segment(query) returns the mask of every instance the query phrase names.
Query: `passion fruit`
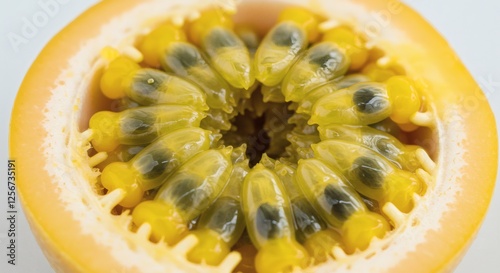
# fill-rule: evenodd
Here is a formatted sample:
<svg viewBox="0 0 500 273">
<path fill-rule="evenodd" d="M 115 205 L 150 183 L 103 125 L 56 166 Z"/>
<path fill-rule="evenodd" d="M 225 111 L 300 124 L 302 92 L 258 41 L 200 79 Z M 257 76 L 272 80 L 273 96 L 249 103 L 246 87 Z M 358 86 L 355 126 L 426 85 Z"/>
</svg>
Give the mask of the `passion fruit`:
<svg viewBox="0 0 500 273">
<path fill-rule="evenodd" d="M 18 165 L 18 190 L 31 228 L 56 272 L 99 272 L 107 270 L 133 272 L 210 272 L 251 271 L 266 272 L 301 270 L 308 272 L 350 271 L 399 272 L 411 267 L 420 273 L 453 269 L 478 229 L 491 197 L 497 166 L 497 138 L 493 116 L 485 98 L 476 112 L 464 112 L 461 96 L 485 96 L 443 39 L 417 14 L 401 3 L 390 24 L 375 36 L 362 34 L 371 10 L 395 9 L 394 4 L 385 0 L 338 2 L 318 1 L 311 5 L 292 0 L 265 2 L 254 1 L 205 3 L 200 1 L 107 1 L 96 4 L 58 34 L 41 53 L 23 81 L 12 115 L 10 152 Z M 161 100 L 157 92 L 169 82 L 176 88 L 185 87 L 199 98 L 198 103 Z M 130 150 L 126 145 L 145 145 L 128 163 L 106 162 L 106 157 Z M 199 151 L 177 143 L 190 140 L 170 134 L 195 136 L 207 134 Z M 235 219 L 233 230 L 214 228 L 231 211 L 246 223 Z M 301 228 L 300 212 L 308 211 L 308 221 L 318 221 L 314 233 Z M 262 42 L 252 45 L 239 30 L 245 28 Z M 136 88 L 158 96 L 138 99 Z M 181 115 L 171 109 L 187 108 Z M 311 68 L 321 71 L 308 77 Z M 214 223 L 204 212 L 217 217 Z M 118 156 L 110 161 L 128 161 Z"/>
</svg>

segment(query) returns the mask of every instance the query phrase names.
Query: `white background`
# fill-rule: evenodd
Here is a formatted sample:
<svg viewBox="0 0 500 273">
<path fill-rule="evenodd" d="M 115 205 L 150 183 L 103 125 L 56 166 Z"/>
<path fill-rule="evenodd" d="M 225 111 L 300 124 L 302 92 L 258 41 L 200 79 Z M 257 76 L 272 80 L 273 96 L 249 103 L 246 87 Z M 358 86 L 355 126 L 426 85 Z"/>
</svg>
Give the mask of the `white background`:
<svg viewBox="0 0 500 273">
<path fill-rule="evenodd" d="M 98 0 L 57 0 L 62 3 L 58 12 L 49 16 L 47 22 L 42 26 L 16 50 L 9 42 L 8 33 L 20 34 L 25 18 L 32 18 L 42 10 L 37 0 L 1 0 L 0 5 L 0 17 L 2 21 L 0 28 L 1 83 L 0 96 L 0 255 L 0 272 L 39 273 L 48 273 L 53 272 L 37 245 L 22 214 L 17 215 L 18 242 L 17 249 L 17 266 L 7 265 L 6 248 L 7 223 L 5 215 L 6 208 L 6 170 L 10 113 L 17 90 L 25 73 L 38 53 L 53 35 L 85 9 Z M 426 17 L 446 38 L 486 93 L 496 116 L 500 116 L 500 1 L 492 0 L 479 0 L 475 1 L 457 0 L 408 0 L 405 1 Z M 458 273 L 478 272 L 493 273 L 500 272 L 500 190 L 496 190 L 489 213 L 477 238 L 456 271 Z M 39 0 L 45 2 L 51 0 Z"/>
</svg>

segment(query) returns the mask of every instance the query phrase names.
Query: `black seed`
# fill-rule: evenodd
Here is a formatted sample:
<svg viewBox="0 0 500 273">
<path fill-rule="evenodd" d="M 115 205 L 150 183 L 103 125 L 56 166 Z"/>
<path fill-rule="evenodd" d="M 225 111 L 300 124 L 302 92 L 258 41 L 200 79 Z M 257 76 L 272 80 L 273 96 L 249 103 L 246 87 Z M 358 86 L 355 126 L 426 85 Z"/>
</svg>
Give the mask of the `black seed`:
<svg viewBox="0 0 500 273">
<path fill-rule="evenodd" d="M 169 190 L 170 190 L 169 195 L 175 200 L 174 204 L 180 209 L 186 211 L 193 211 L 202 209 L 208 206 L 210 192 L 204 188 L 196 181 L 188 179 L 178 181 L 174 181 L 175 185 L 172 185 Z M 201 211 L 198 212 L 201 213 Z"/>
<path fill-rule="evenodd" d="M 121 122 L 121 128 L 122 132 L 126 135 L 141 135 L 148 134 L 152 129 L 156 120 L 153 114 L 151 116 L 151 112 L 146 110 L 147 111 L 137 110 L 137 109 L 128 113 L 128 115 L 124 116 Z"/>
<path fill-rule="evenodd" d="M 203 213 L 199 221 L 199 225 L 201 225 L 212 230 L 213 230 L 222 235 L 229 235 L 233 233 L 237 226 L 239 221 L 242 221 L 243 219 L 241 208 L 239 201 L 235 199 L 230 197 L 225 196 L 217 199 L 215 203 L 211 205 L 207 211 Z"/>
<path fill-rule="evenodd" d="M 352 213 L 356 211 L 356 206 L 352 203 L 351 198 L 347 193 L 338 188 L 330 184 L 325 187 L 324 192 L 325 199 L 331 208 L 331 212 L 335 217 L 341 221 L 346 221 Z"/>
<path fill-rule="evenodd" d="M 296 233 L 297 240 L 302 243 L 308 236 L 326 228 L 325 222 L 319 217 L 314 209 L 308 201 L 303 197 L 298 197 L 291 201 L 293 214 L 297 232 Z"/>
<path fill-rule="evenodd" d="M 260 236 L 267 239 L 278 238 L 282 237 L 283 228 L 283 224 L 281 222 L 285 217 L 284 212 L 279 208 L 273 206 L 268 203 L 263 203 L 257 210 L 255 220 L 255 225 Z"/>
<path fill-rule="evenodd" d="M 382 172 L 383 170 L 377 161 L 378 160 L 363 156 L 356 159 L 353 163 L 352 169 L 353 173 L 356 177 L 358 179 L 364 184 L 369 187 L 375 189 L 382 188 L 384 181 L 384 177 Z"/>
<path fill-rule="evenodd" d="M 310 50 L 309 61 L 311 63 L 329 70 L 330 71 L 339 71 L 344 69 L 345 63 L 345 57 L 343 53 L 336 49 L 331 47 L 331 46 L 326 44 L 324 45 L 320 45 Z"/>
<path fill-rule="evenodd" d="M 169 188 L 170 193 L 169 195 L 180 198 L 181 197 L 192 190 L 197 187 L 198 183 L 196 181 L 189 179 L 183 179 L 185 180 L 175 181 L 175 183 L 170 187 Z"/>
<path fill-rule="evenodd" d="M 166 57 L 167 63 L 170 68 L 176 73 L 179 73 L 178 69 L 182 69 L 186 70 L 191 68 L 200 64 L 204 64 L 206 63 L 202 57 L 198 49 L 194 46 L 187 43 L 177 43 L 172 49 Z"/>
<path fill-rule="evenodd" d="M 389 104 L 387 98 L 381 96 L 372 90 L 368 88 L 361 88 L 354 93 L 353 98 L 353 102 L 356 106 L 358 111 L 363 113 L 370 114 L 378 112 L 384 110 Z"/>
<path fill-rule="evenodd" d="M 226 30 L 222 28 L 214 28 L 206 37 L 204 43 L 205 41 L 205 47 L 208 49 L 213 49 L 215 50 L 219 48 L 228 47 L 233 47 L 238 45 L 241 44 L 234 35 L 227 30 Z"/>
<path fill-rule="evenodd" d="M 142 168 L 140 171 L 143 175 L 145 179 L 154 179 L 160 176 L 164 173 L 168 166 L 171 160 L 171 156 L 169 152 L 164 150 L 152 150 L 148 154 L 137 159 L 135 165 Z"/>
<path fill-rule="evenodd" d="M 277 46 L 292 47 L 296 47 L 302 45 L 305 38 L 302 33 L 300 29 L 298 29 L 295 25 L 291 24 L 280 24 L 272 33 L 272 40 Z"/>
<path fill-rule="evenodd" d="M 132 99 L 143 105 L 150 105 L 156 102 L 156 100 L 158 97 L 158 92 L 162 84 L 166 81 L 169 76 L 164 73 L 150 69 L 145 69 L 135 75 L 133 82 L 131 87 L 132 91 L 130 95 Z"/>
<path fill-rule="evenodd" d="M 399 154 L 399 150 L 389 139 L 383 138 L 378 138 L 376 142 L 376 148 L 381 154 L 390 159 L 396 159 Z"/>
</svg>

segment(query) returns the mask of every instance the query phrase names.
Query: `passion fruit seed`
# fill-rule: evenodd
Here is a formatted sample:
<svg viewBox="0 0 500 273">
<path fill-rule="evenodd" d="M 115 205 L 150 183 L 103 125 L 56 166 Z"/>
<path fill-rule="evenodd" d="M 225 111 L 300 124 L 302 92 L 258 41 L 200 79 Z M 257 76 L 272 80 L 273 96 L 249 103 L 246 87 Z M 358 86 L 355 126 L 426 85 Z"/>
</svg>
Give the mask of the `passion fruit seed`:
<svg viewBox="0 0 500 273">
<path fill-rule="evenodd" d="M 300 102 L 313 88 L 318 86 L 331 80 L 337 79 L 345 74 L 349 65 L 349 61 L 345 54 L 333 43 L 324 42 L 312 46 L 291 67 L 283 81 L 282 86 L 282 93 L 284 94 L 286 101 Z"/>
<path fill-rule="evenodd" d="M 113 151 L 119 144 L 132 145 L 148 144 L 152 142 L 157 138 L 162 135 L 177 129 L 189 127 L 198 127 L 206 114 L 188 105 L 153 105 L 155 106 L 139 107 L 116 113 L 108 111 L 102 111 L 93 115 L 89 122 L 89 129 L 93 132 L 92 146 L 98 151 Z"/>
<path fill-rule="evenodd" d="M 331 124 L 326 126 L 319 126 L 318 129 L 321 140 L 336 139 L 341 139 L 355 142 L 379 153 L 402 169 L 410 171 L 415 171 L 422 166 L 417 158 L 417 152 L 420 148 L 418 146 L 406 145 L 390 134 L 367 126 L 355 126 L 339 124 Z"/>
<path fill-rule="evenodd" d="M 249 89 L 254 83 L 255 79 L 254 73 L 249 51 L 242 40 L 233 31 L 234 25 L 228 14 L 219 9 L 214 9 L 203 12 L 199 18 L 192 22 L 189 26 L 190 37 L 194 42 L 198 41 L 204 51 L 207 55 L 213 68 L 231 85 L 235 88 Z"/>
<path fill-rule="evenodd" d="M 209 109 L 206 103 L 206 94 L 196 85 L 179 77 L 171 75 L 159 70 L 153 69 L 139 69 L 133 76 L 128 78 L 131 82 L 125 90 L 126 95 L 135 102 L 145 106 L 159 104 L 178 104 L 189 105 L 201 111 L 205 111 Z"/>
<path fill-rule="evenodd" d="M 278 20 L 278 24 L 272 29 L 266 35 L 256 51 L 255 58 L 256 79 L 265 85 L 270 86 L 278 85 L 282 81 L 291 65 L 297 60 L 299 53 L 306 49 L 309 41 L 314 41 L 317 35 L 318 17 L 304 8 L 291 7 L 283 10 Z"/>
<path fill-rule="evenodd" d="M 346 193 L 341 190 L 337 189 L 332 185 L 327 185 L 324 190 L 324 199 L 329 206 L 331 206 L 331 214 L 336 215 L 341 220 L 346 220 L 355 210 L 354 206 L 350 200 L 350 196 Z"/>
<path fill-rule="evenodd" d="M 375 237 L 383 238 L 402 223 L 402 213 L 408 213 L 417 205 L 414 198 L 424 194 L 434 163 L 422 148 L 405 144 L 407 135 L 398 128 L 427 124 L 428 114 L 419 113 L 423 103 L 414 82 L 406 76 L 385 72 L 368 61 L 369 54 L 363 37 L 346 25 L 320 30 L 320 17 L 303 8 L 291 7 L 283 10 L 276 25 L 261 40 L 251 26 L 236 26 L 227 12 L 213 8 L 205 10 L 183 28 L 169 24 L 159 26 L 139 41 L 138 46 L 144 58 L 127 58 L 107 48 L 107 65 L 101 78 L 101 91 L 109 98 L 128 102 L 122 112 L 100 111 L 91 117 L 87 134 L 97 154 L 90 160 L 95 166 L 102 160 L 100 183 L 119 207 L 132 209 L 133 222 L 150 240 L 175 245 L 188 238 L 197 238 L 185 255 L 190 262 L 216 266 L 224 262 L 244 233 L 257 250 L 254 267 L 259 272 L 289 272 L 367 249 Z M 131 147 L 140 147 L 128 156 L 120 156 Z M 141 67 L 136 59 L 151 67 Z M 348 74 L 352 71 L 363 71 L 359 74 Z"/>
<path fill-rule="evenodd" d="M 162 65 L 165 70 L 170 70 L 177 75 L 192 81 L 200 86 L 207 96 L 207 103 L 210 108 L 220 109 L 227 113 L 231 113 L 236 104 L 234 91 L 229 85 L 207 62 L 203 57 L 198 48 L 191 44 L 184 42 L 179 42 L 171 45 L 161 57 L 163 60 Z"/>
<path fill-rule="evenodd" d="M 230 158 L 231 148 L 223 148 L 218 150 L 211 149 L 197 154 L 180 167 L 170 176 L 166 180 L 164 184 L 158 191 L 154 200 L 140 203 L 133 211 L 132 218 L 135 224 L 139 226 L 146 223 L 151 226 L 151 230 L 152 238 L 156 241 L 163 239 L 170 245 L 177 244 L 187 233 L 189 221 L 197 217 L 210 206 L 225 187 L 230 174 L 232 170 L 232 165 Z M 199 165 L 203 162 L 203 166 Z"/>
<path fill-rule="evenodd" d="M 210 132 L 199 128 L 182 128 L 184 129 L 175 130 L 162 136 L 149 145 L 127 162 L 114 162 L 108 165 L 102 170 L 101 181 L 104 187 L 110 191 L 120 188 L 125 190 L 126 196 L 119 205 L 126 207 L 136 207 L 143 197 L 144 192 L 161 186 L 169 175 L 178 167 L 183 164 L 190 158 L 201 151 L 208 150 L 212 144 L 213 138 Z M 131 196 L 126 188 L 133 188 L 135 193 L 139 193 L 139 196 Z"/>
</svg>

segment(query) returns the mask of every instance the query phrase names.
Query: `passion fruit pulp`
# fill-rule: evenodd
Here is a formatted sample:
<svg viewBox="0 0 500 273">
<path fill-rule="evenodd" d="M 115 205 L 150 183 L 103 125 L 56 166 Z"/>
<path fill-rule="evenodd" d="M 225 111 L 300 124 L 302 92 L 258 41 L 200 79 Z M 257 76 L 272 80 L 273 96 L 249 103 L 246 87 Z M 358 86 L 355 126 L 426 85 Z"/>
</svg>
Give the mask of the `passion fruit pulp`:
<svg viewBox="0 0 500 273">
<path fill-rule="evenodd" d="M 442 141 L 441 137 L 443 136 L 438 136 L 440 137 L 439 142 L 441 146 L 441 139 Z M 436 149 L 444 149 L 440 146 L 439 148 L 437 146 Z M 444 132 L 446 132 L 445 128 L 444 130 L 443 128 Z M 439 155 L 440 156 L 441 156 L 440 152 Z M 436 82 L 439 83 L 439 81 Z M 437 113 L 442 113 L 440 112 L 439 112 Z M 438 162 L 440 162 L 439 160 Z"/>
</svg>

